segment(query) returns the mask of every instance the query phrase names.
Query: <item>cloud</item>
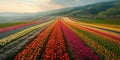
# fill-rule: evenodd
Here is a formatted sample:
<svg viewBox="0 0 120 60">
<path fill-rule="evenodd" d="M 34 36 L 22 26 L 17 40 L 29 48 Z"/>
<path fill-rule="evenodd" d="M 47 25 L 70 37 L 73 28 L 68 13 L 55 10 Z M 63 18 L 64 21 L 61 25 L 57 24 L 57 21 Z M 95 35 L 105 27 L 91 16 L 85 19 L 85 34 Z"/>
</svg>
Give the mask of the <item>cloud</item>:
<svg viewBox="0 0 120 60">
<path fill-rule="evenodd" d="M 22 13 L 29 12 L 33 13 L 34 12 L 41 12 L 50 10 L 55 9 L 59 9 L 65 7 L 63 5 L 59 4 L 52 4 L 51 1 L 53 0 L 2 0 L 0 1 L 0 5 L 1 9 L 0 7 L 0 12 L 17 12 Z"/>
<path fill-rule="evenodd" d="M 81 0 L 75 0 L 75 2 L 79 2 Z"/>
<path fill-rule="evenodd" d="M 109 1 L 107 0 L 0 0 L 0 12 L 17 12 L 21 13 L 30 12 L 30 13 L 37 12 L 50 11 L 48 10 L 58 9 L 66 7 L 76 6 L 81 5 L 81 6 L 84 5 L 93 3 L 98 2 L 105 1 Z"/>
<path fill-rule="evenodd" d="M 53 0 L 32 0 L 38 4 L 36 5 L 38 5 L 44 9 L 46 10 L 57 9 L 65 7 L 61 4 L 54 4 L 50 2 Z"/>
<path fill-rule="evenodd" d="M 44 11 L 42 8 L 38 7 L 39 6 L 31 3 L 24 3 L 20 2 L 17 0 L 10 0 L 12 1 L 8 0 L 10 1 L 5 0 L 4 1 L 0 1 L 0 8 L 1 6 L 0 11 L 3 12 L 17 12 L 22 13 L 29 12 L 33 13 L 31 12 L 37 12 Z"/>
<path fill-rule="evenodd" d="M 50 3 L 53 4 L 59 4 L 65 6 L 63 7 L 68 7 L 80 5 L 79 2 L 81 2 L 81 0 L 51 0 Z"/>
</svg>

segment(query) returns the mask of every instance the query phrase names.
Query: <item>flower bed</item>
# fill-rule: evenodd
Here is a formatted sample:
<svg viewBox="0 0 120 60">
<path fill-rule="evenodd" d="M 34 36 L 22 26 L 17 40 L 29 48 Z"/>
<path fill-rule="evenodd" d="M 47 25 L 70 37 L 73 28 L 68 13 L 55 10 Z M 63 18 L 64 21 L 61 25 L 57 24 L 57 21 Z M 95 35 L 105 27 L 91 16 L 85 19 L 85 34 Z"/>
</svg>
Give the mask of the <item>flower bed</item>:
<svg viewBox="0 0 120 60">
<path fill-rule="evenodd" d="M 81 59 L 82 60 L 87 60 L 85 59 L 92 60 L 102 60 L 95 54 L 94 53 L 89 47 L 85 46 L 85 44 L 79 39 L 80 38 L 76 36 L 78 35 L 76 35 L 67 27 L 62 23 L 61 23 L 64 34 L 67 40 L 68 45 L 69 44 L 71 52 L 73 53 L 73 58 L 74 56 L 77 60 Z"/>
<path fill-rule="evenodd" d="M 54 26 L 55 26 L 56 23 L 54 23 L 40 33 L 35 39 L 26 46 L 24 47 L 22 51 L 19 52 L 16 56 L 14 60 L 23 60 L 21 59 L 26 60 L 36 60 L 36 59 L 39 55 L 44 43 L 45 43 L 46 39 Z"/>
<path fill-rule="evenodd" d="M 66 49 L 63 36 L 62 31 L 60 27 L 60 25 L 58 21 L 57 23 L 51 34 L 49 39 L 45 48 L 45 50 L 42 56 L 42 59 L 45 60 L 58 60 L 56 59 L 61 60 L 70 60 L 70 59 L 66 50 Z M 59 19 L 58 18 L 58 20 L 59 20 Z"/>
<path fill-rule="evenodd" d="M 98 43 L 100 42 L 96 42 L 90 38 L 87 37 L 91 36 L 93 35 L 86 35 L 88 34 L 84 35 L 83 32 L 83 31 L 75 29 L 72 25 L 71 27 L 68 23 L 64 23 L 73 31 L 75 32 L 73 33 L 76 33 L 88 46 L 92 48 L 90 49 L 93 49 L 96 53 L 101 55 L 102 57 L 103 55 L 103 59 L 107 60 L 108 59 L 120 59 L 120 56 L 119 56 L 113 52 L 107 49 L 103 46 Z M 85 33 L 87 33 L 86 31 Z M 65 22 L 65 21 L 64 20 L 64 22 Z"/>
<path fill-rule="evenodd" d="M 52 23 L 52 21 L 48 22 L 32 27 L 26 29 L 16 33 L 4 38 L 0 39 L 0 46 L 3 46 L 12 41 L 13 41 L 13 40 L 25 35 L 26 34 L 36 29 L 46 25 L 50 23 Z"/>
</svg>

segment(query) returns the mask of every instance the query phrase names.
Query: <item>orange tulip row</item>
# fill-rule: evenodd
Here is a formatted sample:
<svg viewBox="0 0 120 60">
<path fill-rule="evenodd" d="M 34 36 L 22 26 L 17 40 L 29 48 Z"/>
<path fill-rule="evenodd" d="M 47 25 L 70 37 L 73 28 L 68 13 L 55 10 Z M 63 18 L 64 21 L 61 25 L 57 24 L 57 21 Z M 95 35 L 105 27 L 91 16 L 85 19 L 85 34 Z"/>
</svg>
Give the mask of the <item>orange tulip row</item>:
<svg viewBox="0 0 120 60">
<path fill-rule="evenodd" d="M 45 60 L 58 60 L 56 59 L 61 60 L 70 60 L 70 59 L 66 50 L 66 49 L 63 36 L 62 31 L 60 26 L 60 22 L 58 17 L 58 21 L 56 25 L 51 34 L 47 44 L 44 52 L 42 56 L 42 59 Z"/>
<path fill-rule="evenodd" d="M 55 25 L 56 23 L 56 21 L 49 26 L 47 27 L 49 28 L 47 28 L 40 33 L 35 39 L 26 46 L 24 47 L 22 51 L 19 52 L 16 56 L 14 60 L 36 60 L 36 59 L 40 54 L 41 49 L 43 46 L 49 34 Z"/>
</svg>

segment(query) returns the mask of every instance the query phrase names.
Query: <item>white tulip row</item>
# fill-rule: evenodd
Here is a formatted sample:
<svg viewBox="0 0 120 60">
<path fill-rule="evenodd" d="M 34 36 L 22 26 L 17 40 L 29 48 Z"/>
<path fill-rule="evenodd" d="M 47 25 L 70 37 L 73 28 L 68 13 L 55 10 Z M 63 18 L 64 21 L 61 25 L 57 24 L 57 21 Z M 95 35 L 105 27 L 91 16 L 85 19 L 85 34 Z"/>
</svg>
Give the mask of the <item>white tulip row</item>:
<svg viewBox="0 0 120 60">
<path fill-rule="evenodd" d="M 0 39 L 0 46 L 3 46 L 12 41 L 15 39 L 16 39 L 23 36 L 28 33 L 38 28 L 40 28 L 44 26 L 53 22 L 54 21 L 50 21 L 45 23 L 32 27 L 28 28 L 16 33 L 11 35 L 4 38 Z"/>
<path fill-rule="evenodd" d="M 68 21 L 75 22 L 70 19 L 71 18 L 66 17 L 62 17 L 63 19 L 63 20 Z"/>
</svg>

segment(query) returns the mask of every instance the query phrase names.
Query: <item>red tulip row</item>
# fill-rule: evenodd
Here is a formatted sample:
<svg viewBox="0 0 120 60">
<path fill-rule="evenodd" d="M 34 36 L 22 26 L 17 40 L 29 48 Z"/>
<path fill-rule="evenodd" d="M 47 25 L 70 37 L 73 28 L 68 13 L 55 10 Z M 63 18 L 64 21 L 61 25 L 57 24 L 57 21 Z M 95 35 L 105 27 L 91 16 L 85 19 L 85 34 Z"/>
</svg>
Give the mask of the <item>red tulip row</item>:
<svg viewBox="0 0 120 60">
<path fill-rule="evenodd" d="M 23 27 L 28 26 L 35 24 L 40 24 L 37 22 L 31 22 L 33 23 L 22 24 L 18 25 L 5 28 L 1 29 L 0 28 L 0 33 L 1 33 L 12 30 Z"/>
<path fill-rule="evenodd" d="M 81 59 L 82 60 L 88 59 L 91 60 L 102 60 L 95 54 L 94 53 L 89 47 L 85 46 L 85 44 L 81 41 L 77 35 L 76 35 L 67 27 L 61 22 L 61 25 L 65 36 L 67 40 L 68 45 L 69 44 L 71 52 L 72 52 L 74 58 L 78 59 L 77 60 Z"/>
<path fill-rule="evenodd" d="M 47 28 L 40 33 L 35 39 L 26 46 L 25 45 L 24 49 L 17 54 L 14 60 L 37 60 L 35 59 L 39 56 L 41 49 L 43 46 L 49 34 L 55 25 L 57 23 L 55 22 L 49 26 L 47 27 L 49 28 Z"/>
<path fill-rule="evenodd" d="M 46 47 L 42 56 L 42 59 L 45 60 L 58 60 L 56 59 L 61 60 L 70 60 L 70 59 L 66 50 L 65 43 L 64 44 L 64 39 L 61 28 L 60 27 L 60 22 L 58 21 L 55 27 L 52 32 L 48 41 Z M 58 19 L 59 21 L 59 18 Z"/>
</svg>

